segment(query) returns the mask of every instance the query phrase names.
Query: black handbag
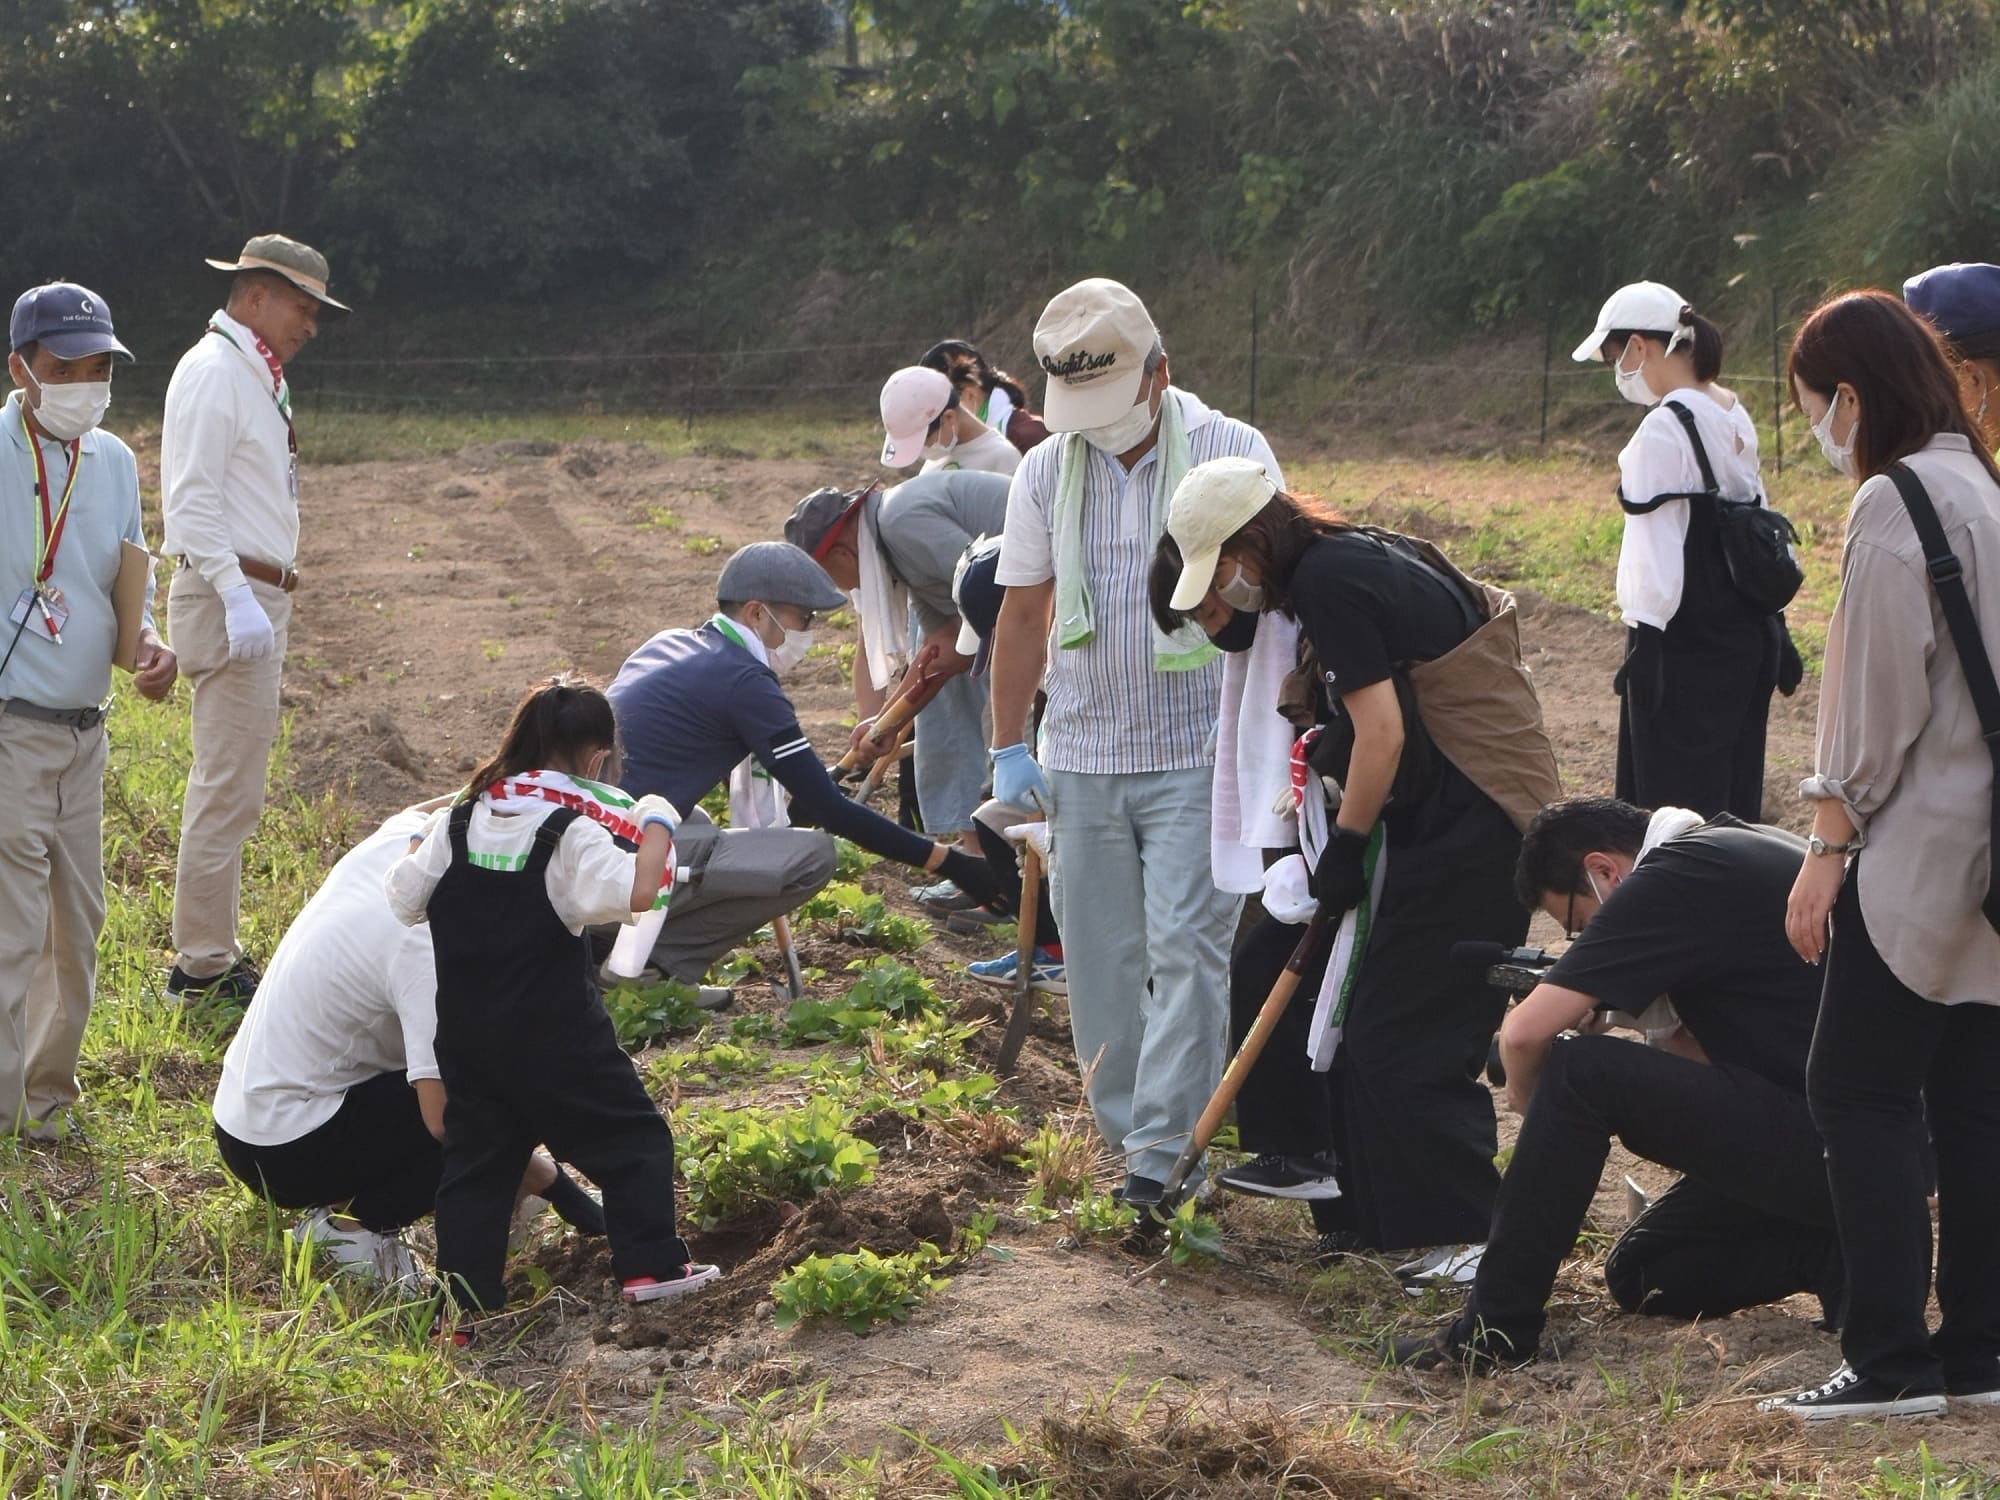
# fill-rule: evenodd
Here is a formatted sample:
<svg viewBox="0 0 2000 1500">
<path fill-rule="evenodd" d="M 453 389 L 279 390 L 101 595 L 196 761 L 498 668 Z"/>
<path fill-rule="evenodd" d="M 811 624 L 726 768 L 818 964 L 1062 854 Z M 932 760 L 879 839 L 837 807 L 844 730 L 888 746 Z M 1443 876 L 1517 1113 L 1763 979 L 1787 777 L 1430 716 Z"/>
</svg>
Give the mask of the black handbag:
<svg viewBox="0 0 2000 1500">
<path fill-rule="evenodd" d="M 1638 503 L 1619 497 L 1627 513 L 1643 514 L 1674 498 L 1706 502 L 1712 506 L 1724 561 L 1735 591 L 1764 614 L 1776 614 L 1785 609 L 1802 585 L 1804 576 L 1793 550 L 1800 540 L 1793 522 L 1761 500 L 1735 501 L 1721 494 L 1691 411 L 1680 402 L 1668 400 L 1663 403 L 1680 421 L 1692 446 L 1704 486 L 1700 492 L 1662 494 Z"/>
<path fill-rule="evenodd" d="M 1950 547 L 1932 502 L 1918 477 L 1900 461 L 1887 470 L 1910 517 L 1924 553 L 1928 572 L 1969 687 L 1982 734 L 1994 766 L 1994 789 L 1988 812 L 1990 832 L 1989 860 L 2000 854 L 2000 693 L 1974 608 L 1965 588 L 1961 562 Z M 2000 885 L 1995 885 L 1989 868 L 1989 887 L 1982 901 L 1982 911 L 1995 931 L 2000 933 Z"/>
</svg>

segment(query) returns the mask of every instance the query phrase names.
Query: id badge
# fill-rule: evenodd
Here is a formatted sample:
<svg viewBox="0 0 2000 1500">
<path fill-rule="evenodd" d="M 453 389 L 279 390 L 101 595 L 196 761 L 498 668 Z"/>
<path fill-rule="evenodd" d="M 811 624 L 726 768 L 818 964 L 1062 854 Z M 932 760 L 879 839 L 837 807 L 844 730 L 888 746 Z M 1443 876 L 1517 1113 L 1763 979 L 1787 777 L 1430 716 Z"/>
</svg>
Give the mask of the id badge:
<svg viewBox="0 0 2000 1500">
<path fill-rule="evenodd" d="M 11 625 L 20 625 L 27 621 L 32 613 L 38 614 L 37 599 L 37 592 L 32 586 L 22 590 L 7 618 L 7 623 Z"/>
<path fill-rule="evenodd" d="M 40 590 L 30 587 L 22 590 L 8 616 L 8 623 L 13 625 L 30 624 L 30 633 L 41 634 L 56 644 L 61 644 L 60 632 L 69 615 L 65 599 L 57 589 Z"/>
</svg>

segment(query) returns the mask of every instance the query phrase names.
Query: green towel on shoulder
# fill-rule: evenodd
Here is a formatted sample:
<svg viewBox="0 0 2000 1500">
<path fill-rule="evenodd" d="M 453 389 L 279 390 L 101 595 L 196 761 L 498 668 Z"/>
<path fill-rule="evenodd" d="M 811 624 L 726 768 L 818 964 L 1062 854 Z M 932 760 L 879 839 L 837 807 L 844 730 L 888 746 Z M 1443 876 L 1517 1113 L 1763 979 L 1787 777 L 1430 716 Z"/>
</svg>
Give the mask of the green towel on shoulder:
<svg viewBox="0 0 2000 1500">
<path fill-rule="evenodd" d="M 1084 480 L 1089 460 L 1089 448 L 1081 433 L 1062 436 L 1052 526 L 1055 545 L 1056 638 L 1059 649 L 1076 649 L 1092 642 L 1096 633 L 1093 604 L 1088 590 L 1083 549 Z M 1155 471 L 1150 520 L 1155 547 L 1164 530 L 1172 495 L 1191 465 L 1189 440 L 1178 392 L 1169 386 L 1163 396 L 1154 455 Z M 1189 671 L 1207 664 L 1221 653 L 1191 620 L 1170 635 L 1153 626 L 1155 669 L 1165 671 Z"/>
</svg>

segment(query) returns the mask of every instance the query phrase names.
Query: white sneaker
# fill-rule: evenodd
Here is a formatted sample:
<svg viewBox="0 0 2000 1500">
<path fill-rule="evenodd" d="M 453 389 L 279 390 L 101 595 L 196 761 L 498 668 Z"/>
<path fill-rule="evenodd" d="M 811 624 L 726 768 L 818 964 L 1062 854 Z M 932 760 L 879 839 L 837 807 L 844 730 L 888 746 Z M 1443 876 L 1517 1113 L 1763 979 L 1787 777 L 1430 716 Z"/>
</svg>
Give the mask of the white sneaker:
<svg viewBox="0 0 2000 1500">
<path fill-rule="evenodd" d="M 407 1289 L 419 1286 L 424 1278 L 421 1268 L 407 1244 L 396 1233 L 382 1234 L 357 1225 L 351 1227 L 335 1226 L 333 1209 L 322 1207 L 311 1210 L 290 1231 L 291 1239 L 329 1257 L 343 1270 L 372 1279 L 387 1287 Z"/>
<path fill-rule="evenodd" d="M 1480 1244 L 1439 1247 L 1397 1266 L 1394 1272 L 1410 1295 L 1419 1296 L 1432 1289 L 1469 1288 L 1474 1279 L 1486 1245 Z"/>
</svg>

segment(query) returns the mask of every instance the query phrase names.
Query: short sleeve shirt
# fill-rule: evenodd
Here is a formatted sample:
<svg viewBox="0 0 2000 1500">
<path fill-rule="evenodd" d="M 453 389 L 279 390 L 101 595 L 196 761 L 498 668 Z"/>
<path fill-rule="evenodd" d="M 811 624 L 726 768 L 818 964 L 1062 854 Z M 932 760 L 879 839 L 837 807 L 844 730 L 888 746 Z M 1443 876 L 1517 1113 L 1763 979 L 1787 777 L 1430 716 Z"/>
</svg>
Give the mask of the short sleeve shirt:
<svg viewBox="0 0 2000 1500">
<path fill-rule="evenodd" d="M 1423 561 L 1407 545 L 1362 531 L 1343 531 L 1319 539 L 1304 550 L 1291 581 L 1292 610 L 1320 666 L 1322 686 L 1332 699 L 1388 679 L 1398 665 L 1433 660 L 1458 647 L 1478 626 L 1468 599 L 1453 581 Z"/>
<path fill-rule="evenodd" d="M 1803 1093 L 1805 1064 L 1818 1009 L 1822 972 L 1801 960 L 1784 935 L 1785 908 L 1805 850 L 1802 840 L 1777 830 L 1724 817 L 1667 840 L 1645 855 L 1547 975 L 1546 981 L 1591 997 L 1599 1009 L 1637 1014 L 1663 994 L 1713 1062 L 1745 1067 L 1788 1089 Z"/>
<path fill-rule="evenodd" d="M 881 546 L 895 575 L 909 588 L 921 625 L 926 631 L 938 629 L 958 618 L 950 589 L 956 565 L 966 546 L 979 536 L 1000 536 L 1005 524 L 1010 480 L 1003 474 L 955 468 L 921 475 L 882 495 L 875 523 Z"/>
</svg>

